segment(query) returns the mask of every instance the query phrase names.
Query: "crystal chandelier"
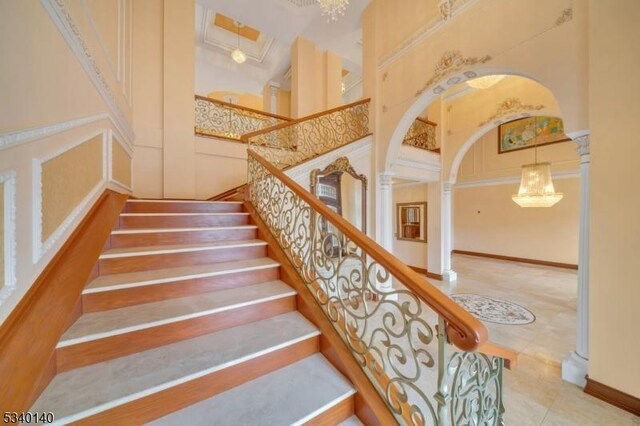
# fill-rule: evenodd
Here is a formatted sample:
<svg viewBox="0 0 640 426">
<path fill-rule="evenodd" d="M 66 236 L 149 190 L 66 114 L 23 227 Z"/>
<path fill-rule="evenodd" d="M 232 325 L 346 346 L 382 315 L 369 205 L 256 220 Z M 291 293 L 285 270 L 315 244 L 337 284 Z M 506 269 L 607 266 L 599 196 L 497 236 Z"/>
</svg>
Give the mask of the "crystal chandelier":
<svg viewBox="0 0 640 426">
<path fill-rule="evenodd" d="M 231 52 L 231 56 L 234 61 L 239 64 L 241 64 L 245 62 L 247 58 L 245 53 L 240 49 L 240 28 L 241 24 L 237 22 L 235 22 L 235 24 L 237 28 L 237 48 L 235 49 Z"/>
<path fill-rule="evenodd" d="M 318 0 L 323 16 L 327 16 L 327 21 L 337 21 L 339 17 L 344 15 L 346 7 L 349 3 L 349 0 Z"/>
<path fill-rule="evenodd" d="M 486 89 L 494 85 L 504 78 L 506 75 L 488 75 L 490 76 L 485 76 L 473 79 L 466 82 L 470 87 L 477 89 Z"/>
<path fill-rule="evenodd" d="M 523 165 L 522 170 L 521 181 L 518 193 L 512 196 L 513 201 L 521 207 L 551 207 L 563 198 L 563 194 L 556 192 L 553 184 L 549 162 L 538 163 L 537 158 L 537 125 L 534 120 L 534 144 L 535 160 L 534 164 Z"/>
</svg>

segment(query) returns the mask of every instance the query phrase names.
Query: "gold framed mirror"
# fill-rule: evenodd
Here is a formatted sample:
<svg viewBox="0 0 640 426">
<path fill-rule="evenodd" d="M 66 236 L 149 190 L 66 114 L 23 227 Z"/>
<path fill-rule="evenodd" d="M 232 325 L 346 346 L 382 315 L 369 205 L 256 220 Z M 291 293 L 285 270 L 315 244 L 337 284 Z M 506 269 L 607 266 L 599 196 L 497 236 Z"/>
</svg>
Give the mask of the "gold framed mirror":
<svg viewBox="0 0 640 426">
<path fill-rule="evenodd" d="M 397 225 L 397 230 L 396 239 L 405 241 L 427 242 L 427 202 L 416 202 L 414 203 L 397 203 L 397 213 L 396 217 Z"/>
</svg>

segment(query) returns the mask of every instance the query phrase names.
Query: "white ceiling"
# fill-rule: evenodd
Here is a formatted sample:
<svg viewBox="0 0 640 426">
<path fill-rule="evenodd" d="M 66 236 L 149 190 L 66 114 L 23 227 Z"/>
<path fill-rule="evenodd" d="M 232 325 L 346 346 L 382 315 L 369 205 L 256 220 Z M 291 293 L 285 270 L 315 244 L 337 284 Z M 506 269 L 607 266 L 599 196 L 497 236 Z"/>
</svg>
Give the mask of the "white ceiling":
<svg viewBox="0 0 640 426">
<path fill-rule="evenodd" d="M 290 46 L 297 37 L 301 36 L 313 42 L 322 50 L 329 50 L 341 56 L 343 60 L 343 68 L 350 70 L 349 79 L 360 78 L 362 65 L 362 46 L 361 13 L 371 0 L 350 0 L 345 13 L 337 22 L 327 22 L 315 0 L 197 0 L 196 11 L 196 58 L 198 73 L 211 75 L 220 73 L 226 85 L 233 84 L 234 76 L 238 87 L 217 87 L 213 90 L 236 90 L 252 88 L 251 92 L 258 93 L 267 81 L 275 81 L 287 86 L 283 78 L 290 65 Z M 261 36 L 257 44 L 241 37 L 241 47 L 250 56 L 245 64 L 237 65 L 229 56 L 237 40 L 233 35 L 222 29 L 212 27 L 211 22 L 216 13 L 220 13 L 260 31 Z M 246 81 L 241 83 L 242 79 L 251 79 L 253 84 Z"/>
</svg>

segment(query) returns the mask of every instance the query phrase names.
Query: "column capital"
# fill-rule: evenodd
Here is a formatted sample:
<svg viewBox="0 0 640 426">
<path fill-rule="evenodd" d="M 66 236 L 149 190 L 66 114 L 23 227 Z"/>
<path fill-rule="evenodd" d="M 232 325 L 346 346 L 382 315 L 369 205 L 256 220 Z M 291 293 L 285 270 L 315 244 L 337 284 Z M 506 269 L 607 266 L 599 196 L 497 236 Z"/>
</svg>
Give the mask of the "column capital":
<svg viewBox="0 0 640 426">
<path fill-rule="evenodd" d="M 395 175 L 395 173 L 387 171 L 379 174 L 380 186 L 383 187 L 390 187 L 392 183 L 393 178 Z"/>
<path fill-rule="evenodd" d="M 442 186 L 443 190 L 443 192 L 451 192 L 453 188 L 454 184 L 455 183 L 449 182 L 443 182 Z"/>
<path fill-rule="evenodd" d="M 577 145 L 576 149 L 578 154 L 581 156 L 586 156 L 590 154 L 590 130 L 589 129 L 573 132 L 567 134 Z"/>
</svg>

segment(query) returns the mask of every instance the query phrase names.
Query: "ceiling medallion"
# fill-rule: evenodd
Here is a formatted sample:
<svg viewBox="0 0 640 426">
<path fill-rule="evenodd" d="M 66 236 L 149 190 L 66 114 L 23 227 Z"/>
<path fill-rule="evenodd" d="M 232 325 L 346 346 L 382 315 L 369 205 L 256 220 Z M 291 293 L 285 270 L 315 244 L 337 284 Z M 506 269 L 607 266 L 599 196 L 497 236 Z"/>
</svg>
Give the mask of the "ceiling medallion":
<svg viewBox="0 0 640 426">
<path fill-rule="evenodd" d="M 346 7 L 349 3 L 349 0 L 318 0 L 323 16 L 326 16 L 329 22 L 334 22 L 338 20 L 340 16 L 344 16 Z"/>
</svg>

